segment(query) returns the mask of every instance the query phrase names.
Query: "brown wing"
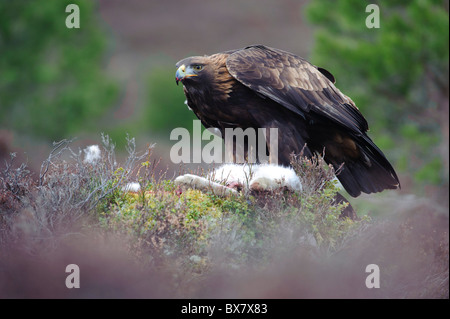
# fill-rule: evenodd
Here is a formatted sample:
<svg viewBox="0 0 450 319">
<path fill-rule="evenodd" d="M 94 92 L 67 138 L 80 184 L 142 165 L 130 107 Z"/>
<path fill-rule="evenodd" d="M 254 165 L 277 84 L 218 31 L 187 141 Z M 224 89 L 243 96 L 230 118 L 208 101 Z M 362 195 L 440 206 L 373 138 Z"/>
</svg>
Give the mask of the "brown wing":
<svg viewBox="0 0 450 319">
<path fill-rule="evenodd" d="M 252 46 L 236 51 L 230 54 L 226 62 L 229 73 L 244 85 L 304 118 L 308 124 L 310 137 L 308 142 L 311 149 L 320 152 L 326 147 L 325 160 L 337 169 L 344 162 L 344 168 L 337 177 L 351 196 L 358 196 L 362 191 L 366 193 L 378 192 L 388 188 L 394 189 L 399 187 L 398 178 L 393 168 L 382 152 L 366 134 L 369 125 L 351 99 L 340 92 L 333 84 L 334 77 L 327 71 L 319 69 L 302 58 L 281 50 L 260 46 Z"/>
<path fill-rule="evenodd" d="M 347 128 L 356 133 L 368 131 L 368 124 L 352 100 L 340 92 L 333 84 L 334 77 L 328 71 L 319 69 L 302 58 L 290 53 L 261 45 L 257 45 L 233 52 L 228 58 L 226 63 L 229 73 L 244 85 L 264 96 L 271 99 L 303 117 L 305 112 L 313 112 L 329 119 Z"/>
</svg>

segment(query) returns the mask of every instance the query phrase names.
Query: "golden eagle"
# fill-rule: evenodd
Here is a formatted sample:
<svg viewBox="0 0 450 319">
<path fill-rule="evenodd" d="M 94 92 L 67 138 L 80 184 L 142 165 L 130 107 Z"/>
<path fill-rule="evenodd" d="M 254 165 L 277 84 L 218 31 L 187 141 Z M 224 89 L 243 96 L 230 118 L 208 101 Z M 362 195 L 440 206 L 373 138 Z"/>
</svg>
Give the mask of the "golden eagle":
<svg viewBox="0 0 450 319">
<path fill-rule="evenodd" d="M 188 105 L 206 128 L 213 127 L 218 128 L 222 133 L 227 128 L 278 128 L 278 162 L 283 165 L 290 165 L 290 157 L 292 153 L 298 154 L 303 150 L 304 155 L 310 157 L 315 153 L 323 154 L 325 161 L 337 169 L 343 165 L 337 177 L 350 196 L 356 197 L 362 193 L 380 192 L 385 189 L 395 189 L 400 187 L 399 180 L 393 168 L 382 152 L 367 135 L 368 124 L 352 100 L 335 87 L 335 77 L 325 69 L 314 66 L 304 59 L 291 53 L 261 45 L 253 45 L 241 49 L 223 52 L 207 56 L 196 56 L 183 59 L 177 63 L 176 82 L 182 81 Z"/>
</svg>

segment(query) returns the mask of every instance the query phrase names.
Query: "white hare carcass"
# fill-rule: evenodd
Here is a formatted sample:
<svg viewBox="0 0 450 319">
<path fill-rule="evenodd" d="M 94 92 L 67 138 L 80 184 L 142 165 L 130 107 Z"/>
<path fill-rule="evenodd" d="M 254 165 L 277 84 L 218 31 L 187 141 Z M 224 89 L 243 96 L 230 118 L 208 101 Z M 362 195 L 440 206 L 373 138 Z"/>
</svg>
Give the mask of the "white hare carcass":
<svg viewBox="0 0 450 319">
<path fill-rule="evenodd" d="M 202 177 L 195 175 L 187 174 L 177 177 L 174 182 L 178 185 L 183 185 L 202 190 L 210 190 L 219 195 L 236 194 L 239 190 L 262 191 L 273 191 L 277 189 L 284 188 L 294 191 L 302 191 L 302 186 L 300 180 L 292 168 L 280 166 L 272 164 L 249 165 L 229 164 L 224 164 L 213 171 L 206 177 Z"/>
</svg>

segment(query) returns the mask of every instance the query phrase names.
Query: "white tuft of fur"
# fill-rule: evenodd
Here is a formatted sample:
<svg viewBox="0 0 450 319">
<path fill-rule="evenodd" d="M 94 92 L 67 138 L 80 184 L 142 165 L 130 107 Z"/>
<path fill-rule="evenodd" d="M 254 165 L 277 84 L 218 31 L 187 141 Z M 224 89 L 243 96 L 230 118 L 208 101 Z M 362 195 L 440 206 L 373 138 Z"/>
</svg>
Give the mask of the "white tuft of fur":
<svg viewBox="0 0 450 319">
<path fill-rule="evenodd" d="M 95 164 L 101 157 L 101 153 L 100 149 L 98 145 L 93 145 L 86 147 L 84 150 L 85 155 L 84 162 L 85 163 L 91 164 Z"/>
<path fill-rule="evenodd" d="M 136 182 L 126 184 L 123 188 L 122 186 L 122 191 L 129 192 L 139 192 L 141 189 L 140 184 Z"/>
</svg>

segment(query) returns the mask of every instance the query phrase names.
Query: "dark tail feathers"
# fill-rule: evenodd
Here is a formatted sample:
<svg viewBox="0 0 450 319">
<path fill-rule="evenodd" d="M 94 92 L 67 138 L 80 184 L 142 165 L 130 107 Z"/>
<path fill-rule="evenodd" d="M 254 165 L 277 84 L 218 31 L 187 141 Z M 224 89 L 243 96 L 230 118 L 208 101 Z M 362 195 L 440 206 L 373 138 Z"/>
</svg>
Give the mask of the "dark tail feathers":
<svg viewBox="0 0 450 319">
<path fill-rule="evenodd" d="M 400 188 L 400 183 L 396 173 L 391 165 L 382 152 L 366 134 L 355 139 L 358 143 L 360 150 L 365 157 L 355 161 L 350 161 L 344 164 L 341 170 L 337 176 L 343 186 L 350 195 L 354 197 L 359 196 L 363 192 L 368 194 L 373 193 L 380 192 L 386 189 L 395 189 Z"/>
</svg>

